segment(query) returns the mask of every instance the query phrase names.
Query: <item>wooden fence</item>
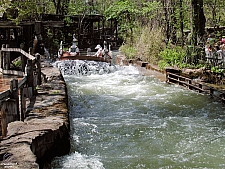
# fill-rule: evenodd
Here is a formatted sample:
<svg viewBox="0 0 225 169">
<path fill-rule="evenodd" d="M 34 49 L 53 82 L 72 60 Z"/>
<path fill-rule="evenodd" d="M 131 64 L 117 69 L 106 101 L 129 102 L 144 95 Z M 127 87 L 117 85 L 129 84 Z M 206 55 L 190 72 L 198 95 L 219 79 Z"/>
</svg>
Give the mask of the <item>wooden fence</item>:
<svg viewBox="0 0 225 169">
<path fill-rule="evenodd" d="M 166 71 L 166 82 L 170 84 L 176 84 L 180 86 L 185 87 L 187 89 L 197 91 L 198 93 L 202 93 L 209 94 L 211 96 L 216 98 L 220 100 L 224 103 L 225 103 L 225 91 L 219 90 L 216 89 L 203 83 L 194 81 L 193 79 L 185 78 L 187 77 L 180 76 L 179 72 L 175 73 L 176 72 L 171 72 L 171 70 L 169 69 L 167 70 Z"/>
<path fill-rule="evenodd" d="M 9 90 L 4 91 L 0 93 L 0 97 L 1 119 L 1 126 L 2 136 L 6 136 L 7 132 L 7 127 L 10 122 L 17 121 L 17 120 L 24 121 L 26 110 L 27 101 L 32 98 L 35 94 L 37 85 L 41 85 L 41 74 L 40 57 L 39 53 L 34 56 L 33 56 L 20 49 L 14 48 L 7 48 L 7 46 L 4 46 L 0 51 L 1 55 L 0 56 L 0 61 L 2 65 L 2 62 L 6 63 L 11 59 L 7 58 L 6 52 L 18 52 L 27 58 L 27 62 L 23 73 L 23 77 L 19 82 L 18 79 L 12 79 L 10 82 L 10 86 Z M 1 67 L 0 67 L 3 74 L 5 73 L 8 74 L 10 70 L 6 70 Z M 11 70 L 10 74 L 13 73 Z M 18 75 L 18 72 L 15 74 Z"/>
</svg>

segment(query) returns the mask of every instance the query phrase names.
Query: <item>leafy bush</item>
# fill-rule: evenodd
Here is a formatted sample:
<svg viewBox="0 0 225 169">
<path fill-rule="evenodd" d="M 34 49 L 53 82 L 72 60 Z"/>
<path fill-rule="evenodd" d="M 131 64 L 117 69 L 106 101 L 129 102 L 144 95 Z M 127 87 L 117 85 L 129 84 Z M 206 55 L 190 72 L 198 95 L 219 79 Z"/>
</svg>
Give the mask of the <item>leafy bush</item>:
<svg viewBox="0 0 225 169">
<path fill-rule="evenodd" d="M 150 63 L 157 64 L 160 59 L 159 60 L 159 55 L 160 51 L 164 48 L 165 44 L 162 41 L 162 33 L 160 29 L 156 29 L 147 27 L 139 27 L 134 30 L 134 34 L 133 38 L 134 38 L 133 43 L 129 43 L 128 37 L 126 44 L 121 46 L 120 49 L 120 50 L 127 58 L 128 59 L 135 59 L 139 58 L 143 61 L 149 62 Z"/>
<path fill-rule="evenodd" d="M 158 29 L 154 28 L 144 27 L 145 28 L 140 28 L 140 36 L 139 34 L 136 38 L 137 54 L 142 60 L 153 64 L 157 64 L 160 59 L 159 56 L 160 51 L 161 51 L 164 49 L 165 45 L 162 40 L 163 38 L 163 34 L 161 30 L 162 29 L 156 28 Z"/>
<path fill-rule="evenodd" d="M 134 59 L 136 55 L 136 49 L 129 45 L 125 44 L 121 46 L 120 49 L 121 53 L 123 53 L 126 57 L 128 59 Z"/>
<path fill-rule="evenodd" d="M 158 65 L 161 70 L 165 68 L 166 67 L 170 66 L 168 63 L 163 60 L 160 60 L 158 63 Z"/>
<path fill-rule="evenodd" d="M 185 51 L 182 47 L 178 46 L 174 46 L 176 47 L 167 47 L 162 51 L 159 53 L 159 55 L 162 59 L 162 61 L 160 61 L 158 65 L 159 65 L 160 68 L 164 68 L 166 66 L 164 65 L 169 66 L 176 66 L 180 68 L 180 67 L 184 67 L 181 65 L 183 65 L 183 61 L 185 56 Z"/>
<path fill-rule="evenodd" d="M 211 72 L 218 74 L 224 73 L 224 69 L 220 69 L 218 66 L 215 66 L 211 67 Z"/>
</svg>

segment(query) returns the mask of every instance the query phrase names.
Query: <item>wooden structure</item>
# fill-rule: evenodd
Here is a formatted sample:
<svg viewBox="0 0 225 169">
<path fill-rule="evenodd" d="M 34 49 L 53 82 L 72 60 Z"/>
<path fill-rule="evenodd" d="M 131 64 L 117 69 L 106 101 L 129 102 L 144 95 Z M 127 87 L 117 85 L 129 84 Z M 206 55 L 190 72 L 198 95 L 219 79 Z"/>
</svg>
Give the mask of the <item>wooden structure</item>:
<svg viewBox="0 0 225 169">
<path fill-rule="evenodd" d="M 41 18 L 43 18 L 39 21 L 40 25 L 35 27 L 40 27 L 38 28 L 40 29 L 35 31 L 42 34 L 43 39 L 44 43 L 48 41 L 45 29 L 49 28 L 53 34 L 53 37 L 56 39 L 63 40 L 63 44 L 67 44 L 68 48 L 72 43 L 71 39 L 73 39 L 73 35 L 75 34 L 78 41 L 77 44 L 78 45 L 80 49 L 85 49 L 87 48 L 96 46 L 96 44 L 102 44 L 104 40 L 105 41 L 106 41 L 113 46 L 119 45 L 118 30 L 117 20 L 112 20 L 106 21 L 105 17 L 101 15 L 95 14 L 97 15 L 73 15 L 69 16 L 50 14 L 42 14 Z"/>
<path fill-rule="evenodd" d="M 192 79 L 187 78 L 182 76 L 180 76 L 180 72 L 173 69 L 166 69 L 166 82 L 170 84 L 176 84 L 185 88 L 191 90 L 197 91 L 199 93 L 203 93 L 208 94 L 213 97 L 214 97 L 220 100 L 224 103 L 225 103 L 225 91 L 220 90 L 216 90 L 216 89 L 207 85 L 203 83 L 197 82 Z"/>
<path fill-rule="evenodd" d="M 21 48 L 26 52 L 32 54 L 38 53 L 42 55 L 44 54 L 44 46 L 50 53 L 54 54 L 57 53 L 58 45 L 57 43 L 54 43 L 57 38 L 60 42 L 62 40 L 64 44 L 68 47 L 72 44 L 71 40 L 73 35 L 75 34 L 77 39 L 77 44 L 80 49 L 94 48 L 98 44 L 102 44 L 106 40 L 112 47 L 118 45 L 122 42 L 118 37 L 118 28 L 116 20 L 112 20 L 106 21 L 103 15 L 77 15 L 69 16 L 50 14 L 40 14 L 40 20 L 29 19 L 21 21 L 18 25 L 4 17 L 0 17 L 0 47 L 3 44 L 7 44 L 13 48 Z M 14 53 L 9 60 L 13 60 L 19 56 Z M 48 35 L 51 34 L 51 36 Z"/>
<path fill-rule="evenodd" d="M 3 74 L 12 75 L 23 76 L 24 74 L 26 64 L 28 59 L 35 60 L 35 58 L 34 56 L 29 54 L 22 49 L 20 48 L 9 48 L 8 45 L 3 44 L 1 49 L 0 52 L 0 72 Z M 21 60 L 21 65 L 20 70 L 15 70 L 11 67 L 11 63 L 14 58 L 15 60 L 15 56 L 17 57 L 19 56 Z"/>
<path fill-rule="evenodd" d="M 0 98 L 1 118 L 1 126 L 2 136 L 6 136 L 8 123 L 18 120 L 19 120 L 23 121 L 25 117 L 26 107 L 26 98 L 30 98 L 31 100 L 32 96 L 34 96 L 36 88 L 36 86 L 41 84 L 41 72 L 40 59 L 40 55 L 33 56 L 25 52 L 19 48 L 4 48 L 4 46 L 1 50 L 1 57 L 3 61 L 7 63 L 6 58 L 6 56 L 5 58 L 7 52 L 15 52 L 25 55 L 23 56 L 27 58 L 27 63 L 25 69 L 23 73 L 23 78 L 19 81 L 16 79 L 12 79 L 10 83 L 10 89 L 2 92 L 0 94 Z M 2 71 L 8 71 L 1 68 Z"/>
</svg>

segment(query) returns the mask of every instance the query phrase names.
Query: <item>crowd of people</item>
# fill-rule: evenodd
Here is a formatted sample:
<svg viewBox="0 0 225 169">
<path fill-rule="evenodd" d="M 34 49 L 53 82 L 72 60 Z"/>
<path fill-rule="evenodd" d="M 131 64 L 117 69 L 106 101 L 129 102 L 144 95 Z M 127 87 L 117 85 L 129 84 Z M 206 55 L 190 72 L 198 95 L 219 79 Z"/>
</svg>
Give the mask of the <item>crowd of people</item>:
<svg viewBox="0 0 225 169">
<path fill-rule="evenodd" d="M 207 62 L 208 62 L 214 65 L 215 66 L 223 64 L 225 64 L 225 36 L 222 36 L 218 42 L 214 42 L 214 38 L 210 37 L 212 36 L 210 34 L 207 39 L 207 44 L 206 42 L 205 50 Z"/>
</svg>

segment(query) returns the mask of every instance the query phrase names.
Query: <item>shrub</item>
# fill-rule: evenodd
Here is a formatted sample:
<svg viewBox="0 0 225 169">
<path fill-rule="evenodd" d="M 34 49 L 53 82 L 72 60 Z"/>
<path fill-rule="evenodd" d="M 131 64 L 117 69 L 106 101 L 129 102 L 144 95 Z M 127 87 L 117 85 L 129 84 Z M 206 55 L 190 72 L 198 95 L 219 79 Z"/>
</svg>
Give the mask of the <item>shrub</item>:
<svg viewBox="0 0 225 169">
<path fill-rule="evenodd" d="M 134 59 L 136 56 L 136 49 L 133 47 L 127 44 L 125 44 L 121 46 L 120 49 L 121 53 L 123 53 L 126 57 L 128 59 Z"/>
<path fill-rule="evenodd" d="M 159 55 L 162 59 L 162 61 L 160 61 L 158 65 L 159 65 L 160 68 L 164 68 L 165 66 L 163 65 L 170 66 L 176 66 L 180 68 L 181 67 L 183 67 L 183 62 L 185 55 L 185 51 L 182 47 L 178 46 L 173 47 L 169 47 L 168 48 L 169 44 L 164 50 L 159 53 Z"/>
<path fill-rule="evenodd" d="M 126 42 L 126 44 L 121 46 L 120 49 L 120 50 L 127 58 L 128 59 L 135 59 L 139 58 L 143 61 L 149 62 L 150 63 L 157 64 L 160 59 L 159 56 L 160 51 L 164 48 L 165 44 L 162 41 L 163 38 L 162 33 L 160 29 L 156 29 L 147 27 L 140 27 L 135 29 L 133 39 L 134 37 L 133 43 Z"/>
</svg>

